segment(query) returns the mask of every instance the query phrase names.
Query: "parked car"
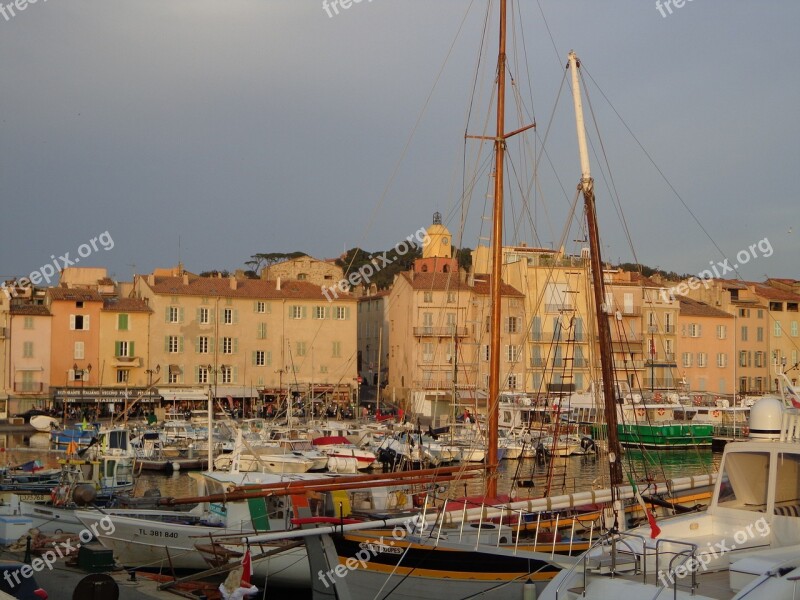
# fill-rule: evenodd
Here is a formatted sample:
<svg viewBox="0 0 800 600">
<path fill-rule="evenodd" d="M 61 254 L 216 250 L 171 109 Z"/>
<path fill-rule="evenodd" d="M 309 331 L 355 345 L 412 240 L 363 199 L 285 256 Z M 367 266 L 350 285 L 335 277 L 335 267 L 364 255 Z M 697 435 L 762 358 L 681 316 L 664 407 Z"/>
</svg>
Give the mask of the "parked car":
<svg viewBox="0 0 800 600">
<path fill-rule="evenodd" d="M 0 600 L 48 600 L 48 593 L 38 585 L 33 574 L 29 577 L 23 577 L 21 571 L 22 567 L 28 566 L 23 563 L 14 561 L 4 561 L 0 563 Z"/>
</svg>

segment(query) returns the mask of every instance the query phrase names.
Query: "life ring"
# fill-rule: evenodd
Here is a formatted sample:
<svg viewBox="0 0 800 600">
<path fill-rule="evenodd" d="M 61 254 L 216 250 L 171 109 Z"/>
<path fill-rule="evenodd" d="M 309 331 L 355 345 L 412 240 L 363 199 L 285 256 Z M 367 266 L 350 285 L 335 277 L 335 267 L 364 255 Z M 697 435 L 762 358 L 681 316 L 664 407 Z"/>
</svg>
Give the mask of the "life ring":
<svg viewBox="0 0 800 600">
<path fill-rule="evenodd" d="M 663 408 L 659 408 L 658 411 L 657 410 L 659 416 L 663 416 L 665 413 L 665 409 Z"/>
<path fill-rule="evenodd" d="M 644 417 L 646 413 L 644 408 L 637 408 L 636 411 L 636 415 L 639 417 Z"/>
<path fill-rule="evenodd" d="M 716 418 L 720 417 L 721 413 L 719 410 L 715 410 L 712 412 L 712 416 L 715 418 Z"/>
<path fill-rule="evenodd" d="M 694 404 L 698 406 L 700 405 L 702 401 L 702 397 L 700 395 L 696 395 L 695 397 L 694 395 Z"/>
</svg>

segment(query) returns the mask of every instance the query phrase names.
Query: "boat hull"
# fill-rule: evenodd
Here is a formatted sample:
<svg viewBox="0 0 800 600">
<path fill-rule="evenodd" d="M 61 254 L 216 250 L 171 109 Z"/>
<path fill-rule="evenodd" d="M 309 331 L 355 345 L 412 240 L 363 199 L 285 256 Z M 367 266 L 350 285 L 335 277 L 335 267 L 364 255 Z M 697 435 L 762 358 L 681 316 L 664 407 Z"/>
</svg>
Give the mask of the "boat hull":
<svg viewBox="0 0 800 600">
<path fill-rule="evenodd" d="M 618 424 L 618 433 L 621 444 L 626 447 L 674 450 L 694 449 L 698 447 L 711 447 L 713 438 L 713 425 L 707 424 L 680 423 L 650 424 Z M 604 426 L 600 426 L 598 431 L 593 432 L 593 437 L 597 439 L 604 435 Z"/>
</svg>

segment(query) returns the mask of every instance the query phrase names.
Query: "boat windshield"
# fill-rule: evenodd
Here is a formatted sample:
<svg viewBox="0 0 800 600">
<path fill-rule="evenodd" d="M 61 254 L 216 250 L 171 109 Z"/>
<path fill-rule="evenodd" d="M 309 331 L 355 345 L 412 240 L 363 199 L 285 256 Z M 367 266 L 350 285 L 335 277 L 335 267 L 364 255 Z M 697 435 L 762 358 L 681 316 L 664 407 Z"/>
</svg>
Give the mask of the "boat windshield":
<svg viewBox="0 0 800 600">
<path fill-rule="evenodd" d="M 727 454 L 723 469 L 717 502 L 718 507 L 761 512 L 766 512 L 767 501 L 769 468 L 769 460 L 770 456 L 768 452 L 732 452 Z"/>
</svg>

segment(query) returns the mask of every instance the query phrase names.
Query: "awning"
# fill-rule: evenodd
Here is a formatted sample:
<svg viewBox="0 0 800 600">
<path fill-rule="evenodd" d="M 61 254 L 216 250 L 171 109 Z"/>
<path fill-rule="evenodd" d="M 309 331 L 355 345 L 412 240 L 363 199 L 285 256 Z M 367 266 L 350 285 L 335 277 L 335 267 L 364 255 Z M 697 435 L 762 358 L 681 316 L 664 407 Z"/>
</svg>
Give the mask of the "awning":
<svg viewBox="0 0 800 600">
<path fill-rule="evenodd" d="M 158 388 L 158 394 L 162 397 L 164 402 L 183 401 L 200 401 L 208 399 L 208 393 L 206 388 Z"/>
<path fill-rule="evenodd" d="M 146 393 L 144 388 L 120 388 L 71 387 L 67 388 L 55 388 L 53 391 L 53 399 L 68 402 L 126 402 L 124 401 L 132 402 L 138 399 L 144 394 L 140 401 L 151 402 L 158 400 L 159 396 L 153 391 Z"/>
<path fill-rule="evenodd" d="M 235 398 L 258 398 L 259 394 L 257 388 L 246 386 L 224 385 L 218 385 L 211 390 L 214 390 L 216 399 L 225 398 L 228 396 Z"/>
</svg>

